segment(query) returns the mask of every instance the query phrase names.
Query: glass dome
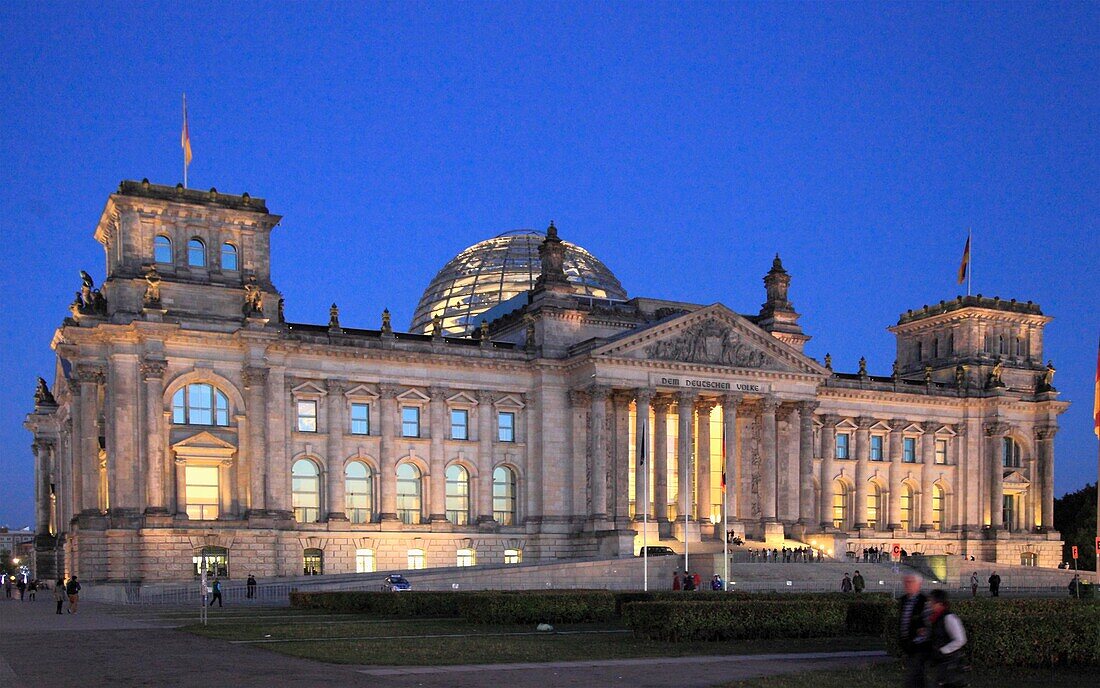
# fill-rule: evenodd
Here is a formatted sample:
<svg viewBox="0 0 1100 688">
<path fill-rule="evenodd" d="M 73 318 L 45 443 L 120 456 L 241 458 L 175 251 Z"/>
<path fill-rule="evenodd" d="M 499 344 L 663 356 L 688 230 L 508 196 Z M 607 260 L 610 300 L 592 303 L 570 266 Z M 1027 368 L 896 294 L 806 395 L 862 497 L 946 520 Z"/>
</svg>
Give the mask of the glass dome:
<svg viewBox="0 0 1100 688">
<path fill-rule="evenodd" d="M 441 314 L 444 334 L 462 336 L 472 332 L 477 316 L 498 304 L 531 290 L 541 271 L 538 248 L 545 237 L 544 233 L 534 230 L 514 230 L 478 243 L 462 251 L 439 271 L 424 292 L 416 309 L 410 328 L 411 332 L 430 333 L 433 317 Z M 564 271 L 576 294 L 601 298 L 626 300 L 626 294 L 618 280 L 604 264 L 585 249 L 565 240 Z"/>
</svg>

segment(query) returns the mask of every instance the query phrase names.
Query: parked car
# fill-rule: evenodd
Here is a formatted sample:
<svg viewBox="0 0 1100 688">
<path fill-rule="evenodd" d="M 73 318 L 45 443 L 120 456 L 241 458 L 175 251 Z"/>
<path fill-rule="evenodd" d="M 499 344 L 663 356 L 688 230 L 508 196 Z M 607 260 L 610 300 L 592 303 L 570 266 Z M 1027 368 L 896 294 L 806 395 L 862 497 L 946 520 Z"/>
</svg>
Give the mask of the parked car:
<svg viewBox="0 0 1100 688">
<path fill-rule="evenodd" d="M 638 557 L 647 556 L 651 557 L 664 556 L 675 556 L 676 552 L 671 548 L 667 546 L 646 546 L 639 549 Z"/>
<path fill-rule="evenodd" d="M 397 574 L 391 574 L 385 578 L 381 587 L 381 591 L 399 592 L 412 590 L 411 584 L 404 576 Z"/>
</svg>

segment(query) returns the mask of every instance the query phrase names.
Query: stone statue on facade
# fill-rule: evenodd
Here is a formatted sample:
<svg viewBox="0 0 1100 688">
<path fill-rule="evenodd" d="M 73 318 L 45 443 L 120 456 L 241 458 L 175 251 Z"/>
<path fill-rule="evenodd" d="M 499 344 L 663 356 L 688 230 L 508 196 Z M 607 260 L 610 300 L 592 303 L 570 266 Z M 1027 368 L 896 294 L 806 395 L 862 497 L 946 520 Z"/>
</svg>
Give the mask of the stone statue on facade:
<svg viewBox="0 0 1100 688">
<path fill-rule="evenodd" d="M 330 307 L 330 312 L 329 310 L 330 317 L 328 325 L 330 329 L 340 329 L 339 314 L 339 310 L 336 303 L 333 302 Z"/>
<path fill-rule="evenodd" d="M 827 370 L 831 371 L 833 370 L 832 365 L 832 358 L 830 353 L 826 353 L 824 360 L 824 365 Z"/>
<path fill-rule="evenodd" d="M 147 269 L 145 277 L 147 285 L 143 297 L 143 307 L 150 308 L 159 308 L 161 305 L 161 293 L 160 288 L 161 278 L 154 264 Z"/>
<path fill-rule="evenodd" d="M 99 289 L 95 289 L 94 280 L 86 271 L 81 270 L 80 275 L 82 284 L 71 307 L 72 315 L 107 315 L 107 301 Z"/>
<path fill-rule="evenodd" d="M 858 373 L 861 378 L 865 378 L 868 376 L 867 367 L 867 362 L 865 357 L 861 356 L 859 360 L 859 364 Z"/>
<path fill-rule="evenodd" d="M 532 320 L 528 320 L 525 330 L 525 349 L 532 352 L 536 347 L 536 331 L 535 324 Z"/>
<path fill-rule="evenodd" d="M 740 334 L 727 325 L 714 320 L 705 320 L 690 326 L 677 336 L 657 342 L 645 348 L 646 355 L 650 358 L 695 363 L 713 364 L 751 368 L 776 368 L 776 363 L 766 353 L 745 343 Z"/>
<path fill-rule="evenodd" d="M 900 378 L 900 367 L 899 363 L 897 359 L 895 359 L 892 365 L 892 371 L 891 376 L 895 381 Z"/>
<path fill-rule="evenodd" d="M 279 298 L 277 304 L 277 317 L 279 323 L 285 323 L 285 313 L 284 311 L 285 301 L 283 298 Z"/>
<path fill-rule="evenodd" d="M 47 405 L 57 405 L 54 397 L 50 391 L 44 378 L 38 376 L 34 397 L 36 406 Z"/>
<path fill-rule="evenodd" d="M 998 358 L 991 371 L 988 378 L 988 387 L 1004 387 L 1005 385 L 1002 379 L 1004 367 L 1003 359 Z"/>
<path fill-rule="evenodd" d="M 443 336 L 442 315 L 438 314 L 432 317 L 431 336 L 434 338 L 440 338 Z"/>
<path fill-rule="evenodd" d="M 254 275 L 250 275 L 244 287 L 245 294 L 244 299 L 244 313 L 247 317 L 258 316 L 262 316 L 263 312 L 263 295 Z"/>
<path fill-rule="evenodd" d="M 932 379 L 933 369 L 930 365 L 925 367 L 924 372 L 924 382 L 927 384 L 932 384 Z"/>
<path fill-rule="evenodd" d="M 961 387 L 965 386 L 966 380 L 966 370 L 962 364 L 958 364 L 955 368 L 955 382 L 957 386 L 961 388 Z"/>
<path fill-rule="evenodd" d="M 384 334 L 392 334 L 392 330 L 391 315 L 387 308 L 383 310 L 382 316 L 381 331 Z"/>
<path fill-rule="evenodd" d="M 1037 386 L 1037 391 L 1041 393 L 1045 392 L 1056 391 L 1053 385 L 1053 381 L 1056 370 L 1053 364 L 1052 360 L 1048 360 L 1045 370 L 1040 374 L 1039 383 Z"/>
</svg>

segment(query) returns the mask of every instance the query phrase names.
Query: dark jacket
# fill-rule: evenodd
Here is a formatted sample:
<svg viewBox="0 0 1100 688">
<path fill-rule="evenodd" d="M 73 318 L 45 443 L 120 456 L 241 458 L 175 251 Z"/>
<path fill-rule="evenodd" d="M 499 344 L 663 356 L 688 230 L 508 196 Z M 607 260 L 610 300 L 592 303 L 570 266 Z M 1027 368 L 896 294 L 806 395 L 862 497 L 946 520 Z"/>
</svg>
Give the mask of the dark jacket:
<svg viewBox="0 0 1100 688">
<path fill-rule="evenodd" d="M 70 595 L 74 595 L 79 594 L 81 588 L 80 583 L 76 581 L 70 580 L 66 585 L 66 593 Z"/>
<path fill-rule="evenodd" d="M 910 617 L 906 626 L 900 625 L 907 599 L 904 595 L 899 601 L 898 609 L 899 615 L 899 643 L 903 651 L 907 654 L 924 651 L 927 646 L 923 633 L 927 633 L 927 613 L 929 605 L 926 596 L 922 593 L 918 593 L 915 597 Z"/>
</svg>

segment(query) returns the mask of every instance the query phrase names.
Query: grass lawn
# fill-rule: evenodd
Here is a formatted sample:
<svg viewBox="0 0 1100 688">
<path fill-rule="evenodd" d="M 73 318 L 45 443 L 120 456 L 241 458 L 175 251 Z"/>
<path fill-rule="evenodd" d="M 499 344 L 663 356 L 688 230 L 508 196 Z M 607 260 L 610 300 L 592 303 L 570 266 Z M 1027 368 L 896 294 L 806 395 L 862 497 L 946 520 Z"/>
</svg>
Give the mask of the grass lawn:
<svg viewBox="0 0 1100 688">
<path fill-rule="evenodd" d="M 721 642 L 669 643 L 636 638 L 621 626 L 609 624 L 581 624 L 556 626 L 556 633 L 533 633 L 533 626 L 498 626 L 470 624 L 460 619 L 406 619 L 394 620 L 338 615 L 301 614 L 300 618 L 284 618 L 295 615 L 295 610 L 283 610 L 283 618 L 264 619 L 211 615 L 210 626 L 188 625 L 185 630 L 203 636 L 233 641 L 292 640 L 296 642 L 260 643 L 253 645 L 283 654 L 334 663 L 373 665 L 421 665 L 614 659 L 644 657 L 832 651 L 879 650 L 883 646 L 877 638 L 834 638 Z"/>
<path fill-rule="evenodd" d="M 719 688 L 801 688 L 805 686 L 816 688 L 895 688 L 902 685 L 902 670 L 899 662 L 885 662 L 846 670 L 830 670 L 795 673 L 785 675 L 731 682 Z M 1083 686 L 1100 684 L 1100 667 L 1088 667 L 1068 669 L 1030 669 L 999 667 L 995 668 L 976 668 L 970 677 L 970 688 L 1052 688 L 1058 686 Z"/>
</svg>

